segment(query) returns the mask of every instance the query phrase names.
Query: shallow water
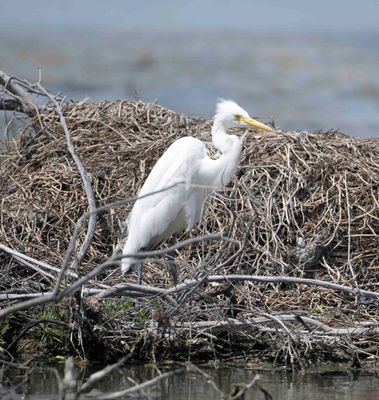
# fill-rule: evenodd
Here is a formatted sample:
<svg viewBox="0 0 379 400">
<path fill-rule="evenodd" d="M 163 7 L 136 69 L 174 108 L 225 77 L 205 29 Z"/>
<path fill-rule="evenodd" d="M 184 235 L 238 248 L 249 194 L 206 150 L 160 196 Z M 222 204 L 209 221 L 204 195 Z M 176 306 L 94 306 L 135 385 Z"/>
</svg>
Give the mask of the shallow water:
<svg viewBox="0 0 379 400">
<path fill-rule="evenodd" d="M 228 394 L 232 384 L 241 383 L 247 383 L 258 373 L 260 377 L 259 384 L 270 393 L 273 399 L 288 400 L 299 400 L 303 399 L 312 400 L 320 399 L 331 400 L 377 400 L 379 396 L 379 377 L 377 373 L 362 372 L 341 369 L 337 370 L 323 369 L 306 372 L 302 374 L 272 369 L 260 370 L 235 367 L 208 368 L 202 367 L 203 371 L 210 375 L 216 384 L 224 393 Z M 30 373 L 28 383 L 22 383 L 25 379 L 25 374 L 12 372 L 8 370 L 3 373 L 0 388 L 0 398 L 20 399 L 22 395 L 32 400 L 41 399 L 57 399 L 58 387 L 58 377 L 62 378 L 62 367 L 37 367 Z M 211 400 L 220 398 L 219 394 L 215 391 L 203 375 L 192 373 L 182 373 L 171 377 L 145 390 L 145 394 L 153 399 L 180 400 Z M 156 367 L 152 365 L 136 366 L 135 365 L 118 369 L 100 382 L 95 388 L 94 393 L 117 391 L 132 386 L 126 377 L 131 377 L 134 381 L 140 383 L 157 376 Z M 257 388 L 252 387 L 246 395 L 245 399 L 264 399 L 263 393 Z M 90 374 L 90 369 L 82 369 L 79 373 L 79 379 L 84 380 Z M 141 394 L 134 394 L 133 398 L 148 398 Z M 161 372 L 165 372 L 170 369 L 160 367 Z M 10 384 L 14 385 L 14 390 L 9 390 Z"/>
<path fill-rule="evenodd" d="M 138 94 L 142 100 L 158 102 L 177 111 L 204 117 L 211 117 L 217 97 L 233 98 L 263 121 L 273 118 L 279 127 L 286 130 L 325 130 L 338 128 L 352 135 L 368 137 L 379 137 L 379 33 L 351 34 L 327 33 L 311 34 L 305 32 L 274 34 L 252 32 L 248 33 L 162 31 L 92 30 L 83 28 L 82 30 L 21 31 L 15 30 L 0 30 L 0 40 L 1 68 L 16 75 L 34 81 L 38 78 L 38 68 L 42 68 L 43 84 L 54 91 L 60 91 L 69 97 L 77 99 L 129 99 Z"/>
</svg>

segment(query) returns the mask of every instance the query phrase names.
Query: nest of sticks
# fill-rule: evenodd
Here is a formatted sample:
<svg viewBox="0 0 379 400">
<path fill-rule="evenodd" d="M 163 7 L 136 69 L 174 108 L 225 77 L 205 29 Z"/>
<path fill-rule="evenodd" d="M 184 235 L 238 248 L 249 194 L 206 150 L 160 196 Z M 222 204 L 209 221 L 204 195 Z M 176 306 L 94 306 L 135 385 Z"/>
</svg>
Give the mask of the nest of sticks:
<svg viewBox="0 0 379 400">
<path fill-rule="evenodd" d="M 136 287 L 134 274 L 121 276 L 117 262 L 110 263 L 84 282 L 79 302 L 83 302 L 82 322 L 68 330 L 88 328 L 80 343 L 84 355 L 91 353 L 85 341 L 108 349 L 107 355 L 134 351 L 137 358 L 175 357 L 214 358 L 253 354 L 284 362 L 311 359 L 378 357 L 379 321 L 379 140 L 358 139 L 333 131 L 313 133 L 303 132 L 250 133 L 246 138 L 240 167 L 232 184 L 212 195 L 203 219 L 196 228 L 180 236 L 176 254 L 180 285 L 172 286 L 164 248 L 144 260 L 143 287 Z M 0 231 L 2 278 L 0 282 L 1 307 L 5 309 L 30 296 L 52 291 L 79 218 L 89 211 L 88 197 L 79 171 L 67 147 L 67 136 L 55 108 L 51 107 L 38 114 L 25 126 L 15 149 L 9 152 L 0 165 L 1 216 Z M 195 136 L 208 143 L 210 154 L 217 157 L 210 142 L 211 121 L 188 118 L 158 105 L 135 100 L 91 103 L 64 102 L 60 105 L 70 138 L 91 184 L 97 207 L 135 197 L 157 159 L 174 140 L 185 135 Z M 60 285 L 67 288 L 79 277 L 86 276 L 109 259 L 126 234 L 124 224 L 133 201 L 103 209 L 97 214 L 95 231 L 85 255 Z M 87 224 L 82 224 L 72 253 L 78 250 L 85 239 Z M 73 310 L 72 301 L 62 296 L 59 307 L 66 303 Z M 19 311 L 15 326 L 25 323 Z M 71 320 L 75 313 L 71 312 L 61 318 Z M 35 259 L 52 267 L 35 264 Z"/>
</svg>

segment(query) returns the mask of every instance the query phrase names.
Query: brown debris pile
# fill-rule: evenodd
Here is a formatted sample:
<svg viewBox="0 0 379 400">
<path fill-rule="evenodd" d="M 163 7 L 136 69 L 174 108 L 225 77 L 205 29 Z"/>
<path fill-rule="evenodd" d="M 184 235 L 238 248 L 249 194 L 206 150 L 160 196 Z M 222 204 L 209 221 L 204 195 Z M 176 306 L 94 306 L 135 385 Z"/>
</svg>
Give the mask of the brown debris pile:
<svg viewBox="0 0 379 400">
<path fill-rule="evenodd" d="M 240 168 L 232 185 L 212 196 L 207 214 L 199 226 L 180 239 L 219 232 L 236 242 L 214 241 L 186 246 L 178 251 L 179 282 L 206 274 L 245 274 L 319 279 L 356 289 L 377 292 L 379 271 L 379 141 L 354 138 L 336 132 L 319 133 L 293 132 L 266 134 L 255 132 L 247 136 Z M 233 343 L 251 343 L 243 351 L 273 347 L 283 351 L 283 358 L 290 358 L 294 332 L 305 332 L 299 348 L 306 352 L 325 333 L 324 342 L 333 348 L 335 335 L 327 332 L 327 328 L 353 328 L 363 321 L 369 327 L 379 319 L 378 298 L 351 294 L 315 286 L 284 283 L 226 282 L 219 284 L 204 284 L 177 296 L 179 307 L 149 299 L 146 315 L 141 316 L 141 310 L 124 304 L 110 320 L 98 300 L 88 298 L 88 304 L 104 319 L 100 331 L 111 348 L 121 351 L 147 334 L 154 321 L 176 328 L 193 348 L 203 349 L 211 343 L 220 354 L 231 342 L 229 350 L 232 355 Z M 42 113 L 29 123 L 36 132 L 34 139 L 9 154 L 0 165 L 1 201 L 0 243 L 34 258 L 59 267 L 69 243 L 76 221 L 89 208 L 78 171 L 67 150 L 64 133 L 54 110 Z M 99 206 L 134 196 L 158 158 L 175 139 L 188 134 L 210 142 L 210 122 L 188 118 L 154 104 L 136 102 L 66 103 L 63 111 L 75 148 L 87 171 Z M 98 216 L 96 233 L 79 272 L 83 275 L 108 258 L 122 237 L 122 225 L 132 204 L 105 211 Z M 19 279 L 27 277 L 29 284 L 22 287 L 29 292 L 51 290 L 54 282 L 3 254 L 3 279 L 0 283 L 0 291 L 9 293 L 17 287 L 21 293 Z M 163 258 L 145 264 L 144 285 L 165 288 L 172 284 Z M 133 276 L 121 277 L 117 267 L 111 268 L 86 286 L 100 289 L 135 280 Z M 217 329 L 211 324 L 232 321 L 251 321 L 251 327 Z M 362 349 L 378 344 L 378 333 L 364 342 Z M 135 330 L 125 321 L 134 321 L 138 317 L 145 330 Z M 297 315 L 307 316 L 310 320 L 295 321 Z"/>
</svg>

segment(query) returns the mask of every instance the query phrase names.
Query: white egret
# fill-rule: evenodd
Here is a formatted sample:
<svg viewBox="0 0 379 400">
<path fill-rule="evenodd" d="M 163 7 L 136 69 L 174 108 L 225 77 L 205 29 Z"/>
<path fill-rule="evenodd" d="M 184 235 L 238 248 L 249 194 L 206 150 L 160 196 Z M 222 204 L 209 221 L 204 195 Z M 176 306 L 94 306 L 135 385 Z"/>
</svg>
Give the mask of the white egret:
<svg viewBox="0 0 379 400">
<path fill-rule="evenodd" d="M 212 128 L 212 143 L 221 154 L 217 159 L 210 158 L 207 153 L 206 145 L 198 139 L 190 136 L 181 138 L 172 143 L 157 162 L 150 173 L 139 193 L 139 197 L 160 190 L 179 182 L 185 182 L 175 186 L 168 190 L 139 199 L 135 203 L 128 220 L 128 237 L 123 249 L 123 255 L 133 254 L 143 249 L 152 249 L 175 234 L 191 228 L 200 220 L 203 204 L 209 194 L 213 191 L 229 183 L 236 171 L 240 162 L 243 139 L 235 135 L 226 134 L 228 129 L 234 127 L 251 126 L 268 131 L 273 131 L 270 127 L 251 118 L 245 110 L 231 100 L 221 100 L 217 105 Z M 124 256 L 121 262 L 121 273 L 127 272 L 135 261 L 132 257 Z M 142 274 L 142 265 L 140 265 L 139 274 L 139 282 Z"/>
</svg>

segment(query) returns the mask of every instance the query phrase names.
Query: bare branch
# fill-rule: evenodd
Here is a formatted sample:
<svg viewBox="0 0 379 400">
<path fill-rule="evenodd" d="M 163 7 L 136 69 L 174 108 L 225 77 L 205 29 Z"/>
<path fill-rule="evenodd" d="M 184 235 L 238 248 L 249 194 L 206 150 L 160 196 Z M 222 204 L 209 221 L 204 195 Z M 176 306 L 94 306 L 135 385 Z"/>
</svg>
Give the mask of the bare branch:
<svg viewBox="0 0 379 400">
<path fill-rule="evenodd" d="M 212 275 L 207 278 L 207 282 L 234 281 L 251 281 L 273 283 L 284 283 L 303 284 L 313 286 L 318 286 L 333 290 L 345 292 L 356 296 L 358 290 L 354 288 L 325 281 L 321 280 L 282 276 L 266 276 L 244 275 Z M 372 297 L 376 298 L 379 297 L 379 293 L 370 291 L 364 290 L 359 289 L 359 293 L 364 296 L 368 297 Z"/>
<path fill-rule="evenodd" d="M 172 376 L 178 374 L 185 372 L 185 367 L 164 373 L 142 383 L 126 389 L 106 394 L 95 396 L 80 395 L 79 399 L 107 400 L 111 400 L 119 398 L 142 390 Z"/>
<path fill-rule="evenodd" d="M 91 279 L 102 272 L 111 265 L 118 264 L 118 261 L 124 257 L 142 258 L 155 257 L 166 254 L 174 250 L 181 248 L 190 244 L 197 243 L 206 240 L 211 240 L 234 241 L 231 239 L 225 238 L 220 235 L 206 235 L 193 238 L 179 242 L 173 246 L 168 247 L 164 249 L 153 251 L 140 252 L 131 254 L 117 255 L 116 252 L 105 262 L 101 264 L 95 268 L 87 274 L 76 281 L 66 288 L 61 295 L 61 297 L 66 296 L 74 291 L 83 285 Z"/>
<path fill-rule="evenodd" d="M 4 309 L 0 310 L 0 319 L 11 313 L 24 310 L 34 306 L 58 301 L 68 296 L 83 285 L 112 265 L 116 264 L 123 256 L 117 256 L 116 251 L 108 260 L 95 268 L 87 274 L 73 282 L 73 283 L 60 292 L 55 289 L 53 292 L 46 293 L 39 297 L 30 299 L 24 302 L 13 305 Z M 152 257 L 165 254 L 175 249 L 178 249 L 187 245 L 205 240 L 218 240 L 231 241 L 231 239 L 225 238 L 219 235 L 206 235 L 208 236 L 197 237 L 180 242 L 175 245 L 162 250 L 160 250 L 149 252 L 142 252 L 125 256 L 130 256 L 138 258 Z M 165 297 L 171 293 L 164 293 Z M 172 304 L 176 304 L 173 299 Z"/>
<path fill-rule="evenodd" d="M 24 85 L 20 85 L 19 79 L 11 76 L 0 70 L 0 83 L 8 93 L 14 96 L 21 104 L 23 112 L 29 115 L 35 115 L 37 111 L 41 106 L 38 101 L 36 97 L 32 95 L 29 91 L 25 89 Z"/>
<path fill-rule="evenodd" d="M 257 328 L 265 331 L 282 332 L 288 334 L 288 329 L 286 330 L 278 328 L 270 329 L 260 327 L 260 325 L 270 323 L 281 321 L 282 322 L 298 322 L 299 316 L 292 314 L 275 315 L 276 320 L 266 317 L 262 317 L 240 320 L 231 318 L 221 321 L 205 321 L 183 322 L 174 328 L 178 330 L 192 330 L 196 329 L 216 331 L 225 331 L 229 332 L 235 330 L 240 331 L 247 328 Z M 309 324 L 315 326 L 316 330 L 311 332 L 314 335 L 326 336 L 326 334 L 330 336 L 348 336 L 377 335 L 379 332 L 379 327 L 375 326 L 365 327 L 359 326 L 339 328 L 332 328 L 325 324 L 321 323 L 313 318 L 301 316 L 302 319 Z M 303 332 L 309 335 L 309 330 Z"/>
<path fill-rule="evenodd" d="M 57 297 L 54 293 L 48 293 L 48 294 L 40 296 L 36 298 L 33 298 L 24 302 L 16 304 L 0 310 L 0 320 L 5 317 L 5 316 L 15 312 L 25 310 L 30 308 L 34 306 L 50 303 L 55 301 Z"/>
<path fill-rule="evenodd" d="M 54 293 L 52 292 L 46 292 L 24 293 L 17 293 L 18 290 L 26 290 L 23 288 L 19 288 L 21 289 L 14 288 L 14 292 L 17 292 L 15 293 L 1 293 L 0 296 L 0 301 L 7 300 L 5 301 L 22 300 L 27 300 L 34 299 L 40 297 L 49 298 L 49 297 L 54 295 Z M 104 290 L 100 289 L 95 289 L 83 288 L 81 293 L 85 296 L 91 296 L 96 295 Z"/>
<path fill-rule="evenodd" d="M 321 280 L 282 276 L 267 276 L 228 274 L 230 275 L 211 275 L 204 277 L 193 279 L 187 279 L 182 283 L 168 289 L 164 289 L 148 286 L 142 286 L 134 284 L 124 284 L 118 285 L 114 288 L 108 289 L 97 295 L 100 298 L 104 298 L 116 293 L 120 294 L 129 290 L 138 291 L 145 293 L 166 295 L 180 292 L 198 284 L 208 282 L 235 282 L 252 281 L 266 283 L 284 283 L 303 284 L 313 286 L 318 286 L 355 295 L 357 291 L 357 289 Z M 379 293 L 363 290 L 359 290 L 360 294 L 367 297 L 379 297 Z M 155 252 L 144 252 L 136 253 L 133 257 L 141 256 L 141 258 L 148 254 L 149 256 L 153 253 L 160 253 L 163 251 L 157 251 Z M 170 249 L 164 249 L 167 251 Z"/>
<path fill-rule="evenodd" d="M 188 372 L 198 373 L 205 377 L 207 379 L 207 383 L 216 391 L 221 398 L 225 398 L 225 394 L 219 387 L 211 376 L 195 365 L 191 362 L 187 360 L 184 364 Z"/>
<path fill-rule="evenodd" d="M 107 366 L 103 369 L 92 374 L 89 377 L 86 381 L 80 388 L 78 392 L 82 393 L 90 391 L 97 382 L 102 379 L 116 369 L 120 368 L 130 357 L 131 356 L 128 356 L 124 357 L 114 364 Z"/>
<path fill-rule="evenodd" d="M 43 261 L 40 261 L 33 258 L 22 253 L 7 246 L 6 245 L 0 244 L 0 250 L 1 250 L 16 257 L 17 260 L 22 259 L 27 261 L 33 264 L 35 264 L 45 269 L 59 273 L 60 269 L 49 264 Z M 78 276 L 76 273 L 69 271 L 66 274 L 74 278 L 77 278 Z"/>
<path fill-rule="evenodd" d="M 251 387 L 255 386 L 262 392 L 265 397 L 266 400 L 272 400 L 272 397 L 268 391 L 259 385 L 258 381 L 260 380 L 260 376 L 258 374 L 253 377 L 253 379 L 247 384 L 243 383 L 233 384 L 231 386 L 231 390 L 229 395 L 228 400 L 234 400 L 241 399 L 243 400 L 245 397 L 245 392 L 251 388 Z"/>
<path fill-rule="evenodd" d="M 37 86 L 52 102 L 59 117 L 63 129 L 65 133 L 67 145 L 69 151 L 79 171 L 87 198 L 90 213 L 87 232 L 84 240 L 74 260 L 72 267 L 74 270 L 80 264 L 89 247 L 95 231 L 97 215 L 94 211 L 96 208 L 96 199 L 92 188 L 91 181 L 82 162 L 77 154 L 72 140 L 64 117 L 60 106 L 54 97 L 38 82 Z M 61 272 L 56 284 L 55 291 L 58 292 L 60 284 L 64 276 L 68 266 L 69 258 L 65 257 L 61 270 Z M 67 251 L 66 255 L 70 253 Z"/>
</svg>

